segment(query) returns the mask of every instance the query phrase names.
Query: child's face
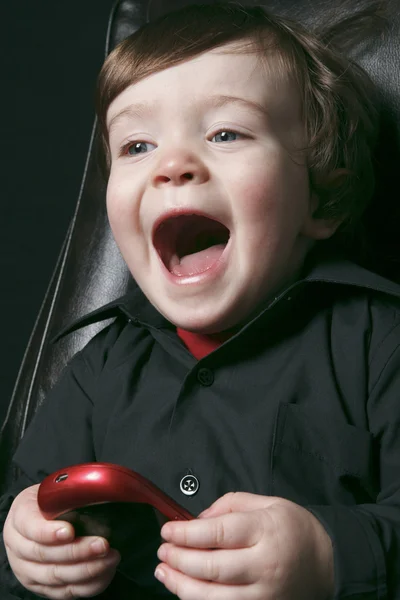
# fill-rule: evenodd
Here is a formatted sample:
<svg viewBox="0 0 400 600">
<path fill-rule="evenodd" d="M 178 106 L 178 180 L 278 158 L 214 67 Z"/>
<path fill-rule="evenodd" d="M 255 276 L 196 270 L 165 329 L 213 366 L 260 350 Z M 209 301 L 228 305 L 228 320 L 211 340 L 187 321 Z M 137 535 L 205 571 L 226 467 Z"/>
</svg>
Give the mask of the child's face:
<svg viewBox="0 0 400 600">
<path fill-rule="evenodd" d="M 286 283 L 296 277 L 313 239 L 328 236 L 325 223 L 313 220 L 307 169 L 299 153 L 294 156 L 294 149 L 305 147 L 304 126 L 301 120 L 299 95 L 294 83 L 267 72 L 255 55 L 227 53 L 233 46 L 226 45 L 223 53 L 217 48 L 193 59 L 152 75 L 127 88 L 111 103 L 107 116 L 110 135 L 111 169 L 107 195 L 107 208 L 113 234 L 131 273 L 148 298 L 164 316 L 180 327 L 204 333 L 219 332 L 247 319 L 262 301 L 273 295 Z"/>
</svg>

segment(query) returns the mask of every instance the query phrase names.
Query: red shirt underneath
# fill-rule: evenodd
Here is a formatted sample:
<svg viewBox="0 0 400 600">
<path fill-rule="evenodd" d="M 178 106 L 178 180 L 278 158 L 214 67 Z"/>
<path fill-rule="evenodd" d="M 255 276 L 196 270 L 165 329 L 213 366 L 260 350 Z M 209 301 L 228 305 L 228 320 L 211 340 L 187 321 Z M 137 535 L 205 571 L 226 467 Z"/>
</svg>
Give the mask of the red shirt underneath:
<svg viewBox="0 0 400 600">
<path fill-rule="evenodd" d="M 201 334 L 195 333 L 178 328 L 177 329 L 177 333 L 179 337 L 196 359 L 200 359 L 210 353 L 221 345 L 226 340 L 234 334 L 231 332 L 225 332 L 214 334 Z"/>
</svg>

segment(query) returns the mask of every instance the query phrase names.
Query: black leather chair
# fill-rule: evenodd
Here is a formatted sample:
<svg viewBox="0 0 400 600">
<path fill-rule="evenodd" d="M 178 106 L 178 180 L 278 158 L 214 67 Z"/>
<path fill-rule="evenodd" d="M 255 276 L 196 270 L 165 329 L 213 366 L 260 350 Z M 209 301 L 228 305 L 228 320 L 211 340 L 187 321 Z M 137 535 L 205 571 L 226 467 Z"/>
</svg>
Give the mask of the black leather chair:
<svg viewBox="0 0 400 600">
<path fill-rule="evenodd" d="M 11 463 L 12 456 L 32 417 L 70 358 L 90 340 L 108 321 L 90 325 L 67 336 L 55 344 L 49 343 L 55 334 L 77 318 L 125 293 L 134 283 L 122 260 L 109 229 L 105 209 L 105 185 L 96 162 L 96 126 L 95 122 L 76 209 L 22 363 L 6 419 L 0 431 L 0 493 L 18 476 Z M 365 41 L 352 48 L 352 55 L 365 67 L 377 84 L 381 103 L 382 129 L 376 158 L 378 178 L 374 202 L 365 219 L 372 266 L 391 279 L 400 280 L 398 264 L 400 257 L 398 229 L 400 225 L 400 208 L 397 176 L 400 165 L 400 0 L 389 0 L 389 12 L 388 27 L 370 29 L 365 25 Z M 167 11 L 188 4 L 189 0 L 118 0 L 111 12 L 106 43 L 106 53 L 141 25 Z M 343 0 L 270 0 L 247 2 L 242 0 L 242 4 L 262 4 L 278 13 L 314 26 L 322 21 L 332 21 L 362 8 L 363 4 L 360 0 L 349 0 L 345 10 Z"/>
</svg>

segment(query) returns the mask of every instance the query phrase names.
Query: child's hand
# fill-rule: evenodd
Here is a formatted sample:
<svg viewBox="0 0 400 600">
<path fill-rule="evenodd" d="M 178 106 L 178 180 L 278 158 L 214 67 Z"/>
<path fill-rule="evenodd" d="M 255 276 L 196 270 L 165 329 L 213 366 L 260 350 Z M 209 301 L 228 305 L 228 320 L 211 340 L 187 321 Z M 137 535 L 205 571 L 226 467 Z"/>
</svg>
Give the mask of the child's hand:
<svg viewBox="0 0 400 600">
<path fill-rule="evenodd" d="M 168 589 L 182 600 L 197 600 L 202 597 L 211 600 L 302 600 L 325 600 L 333 596 L 333 560 L 332 545 L 328 534 L 313 514 L 296 504 L 282 498 L 268 497 L 245 493 L 230 493 L 218 500 L 196 520 L 185 522 L 169 522 L 162 528 L 161 535 L 167 542 L 160 547 L 158 555 L 162 563 L 156 568 L 156 575 Z"/>
<path fill-rule="evenodd" d="M 57 600 L 91 597 L 98 594 L 108 587 L 113 577 L 120 558 L 118 552 L 109 548 L 108 542 L 104 538 L 92 537 L 83 537 L 74 539 L 74 530 L 71 524 L 64 521 L 46 520 L 40 512 L 37 501 L 38 484 L 24 490 L 15 498 L 6 520 L 3 533 L 5 545 L 10 565 L 15 575 L 24 587 L 38 595 Z M 100 542 L 99 548 L 91 547 L 95 539 Z M 56 533 L 66 527 L 66 533 L 59 537 Z"/>
</svg>

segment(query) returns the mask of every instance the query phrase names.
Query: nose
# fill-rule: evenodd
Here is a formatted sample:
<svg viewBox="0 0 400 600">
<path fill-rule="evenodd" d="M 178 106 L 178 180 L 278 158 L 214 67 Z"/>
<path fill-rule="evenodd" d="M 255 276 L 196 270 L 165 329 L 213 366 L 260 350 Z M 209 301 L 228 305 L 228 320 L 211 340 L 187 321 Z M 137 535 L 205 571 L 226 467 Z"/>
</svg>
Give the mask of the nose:
<svg viewBox="0 0 400 600">
<path fill-rule="evenodd" d="M 201 159 L 194 153 L 177 149 L 169 152 L 161 158 L 153 173 L 152 180 L 153 187 L 158 187 L 166 185 L 174 185 L 181 186 L 189 183 L 194 184 L 201 184 L 208 180 L 209 174 L 207 167 Z"/>
</svg>

